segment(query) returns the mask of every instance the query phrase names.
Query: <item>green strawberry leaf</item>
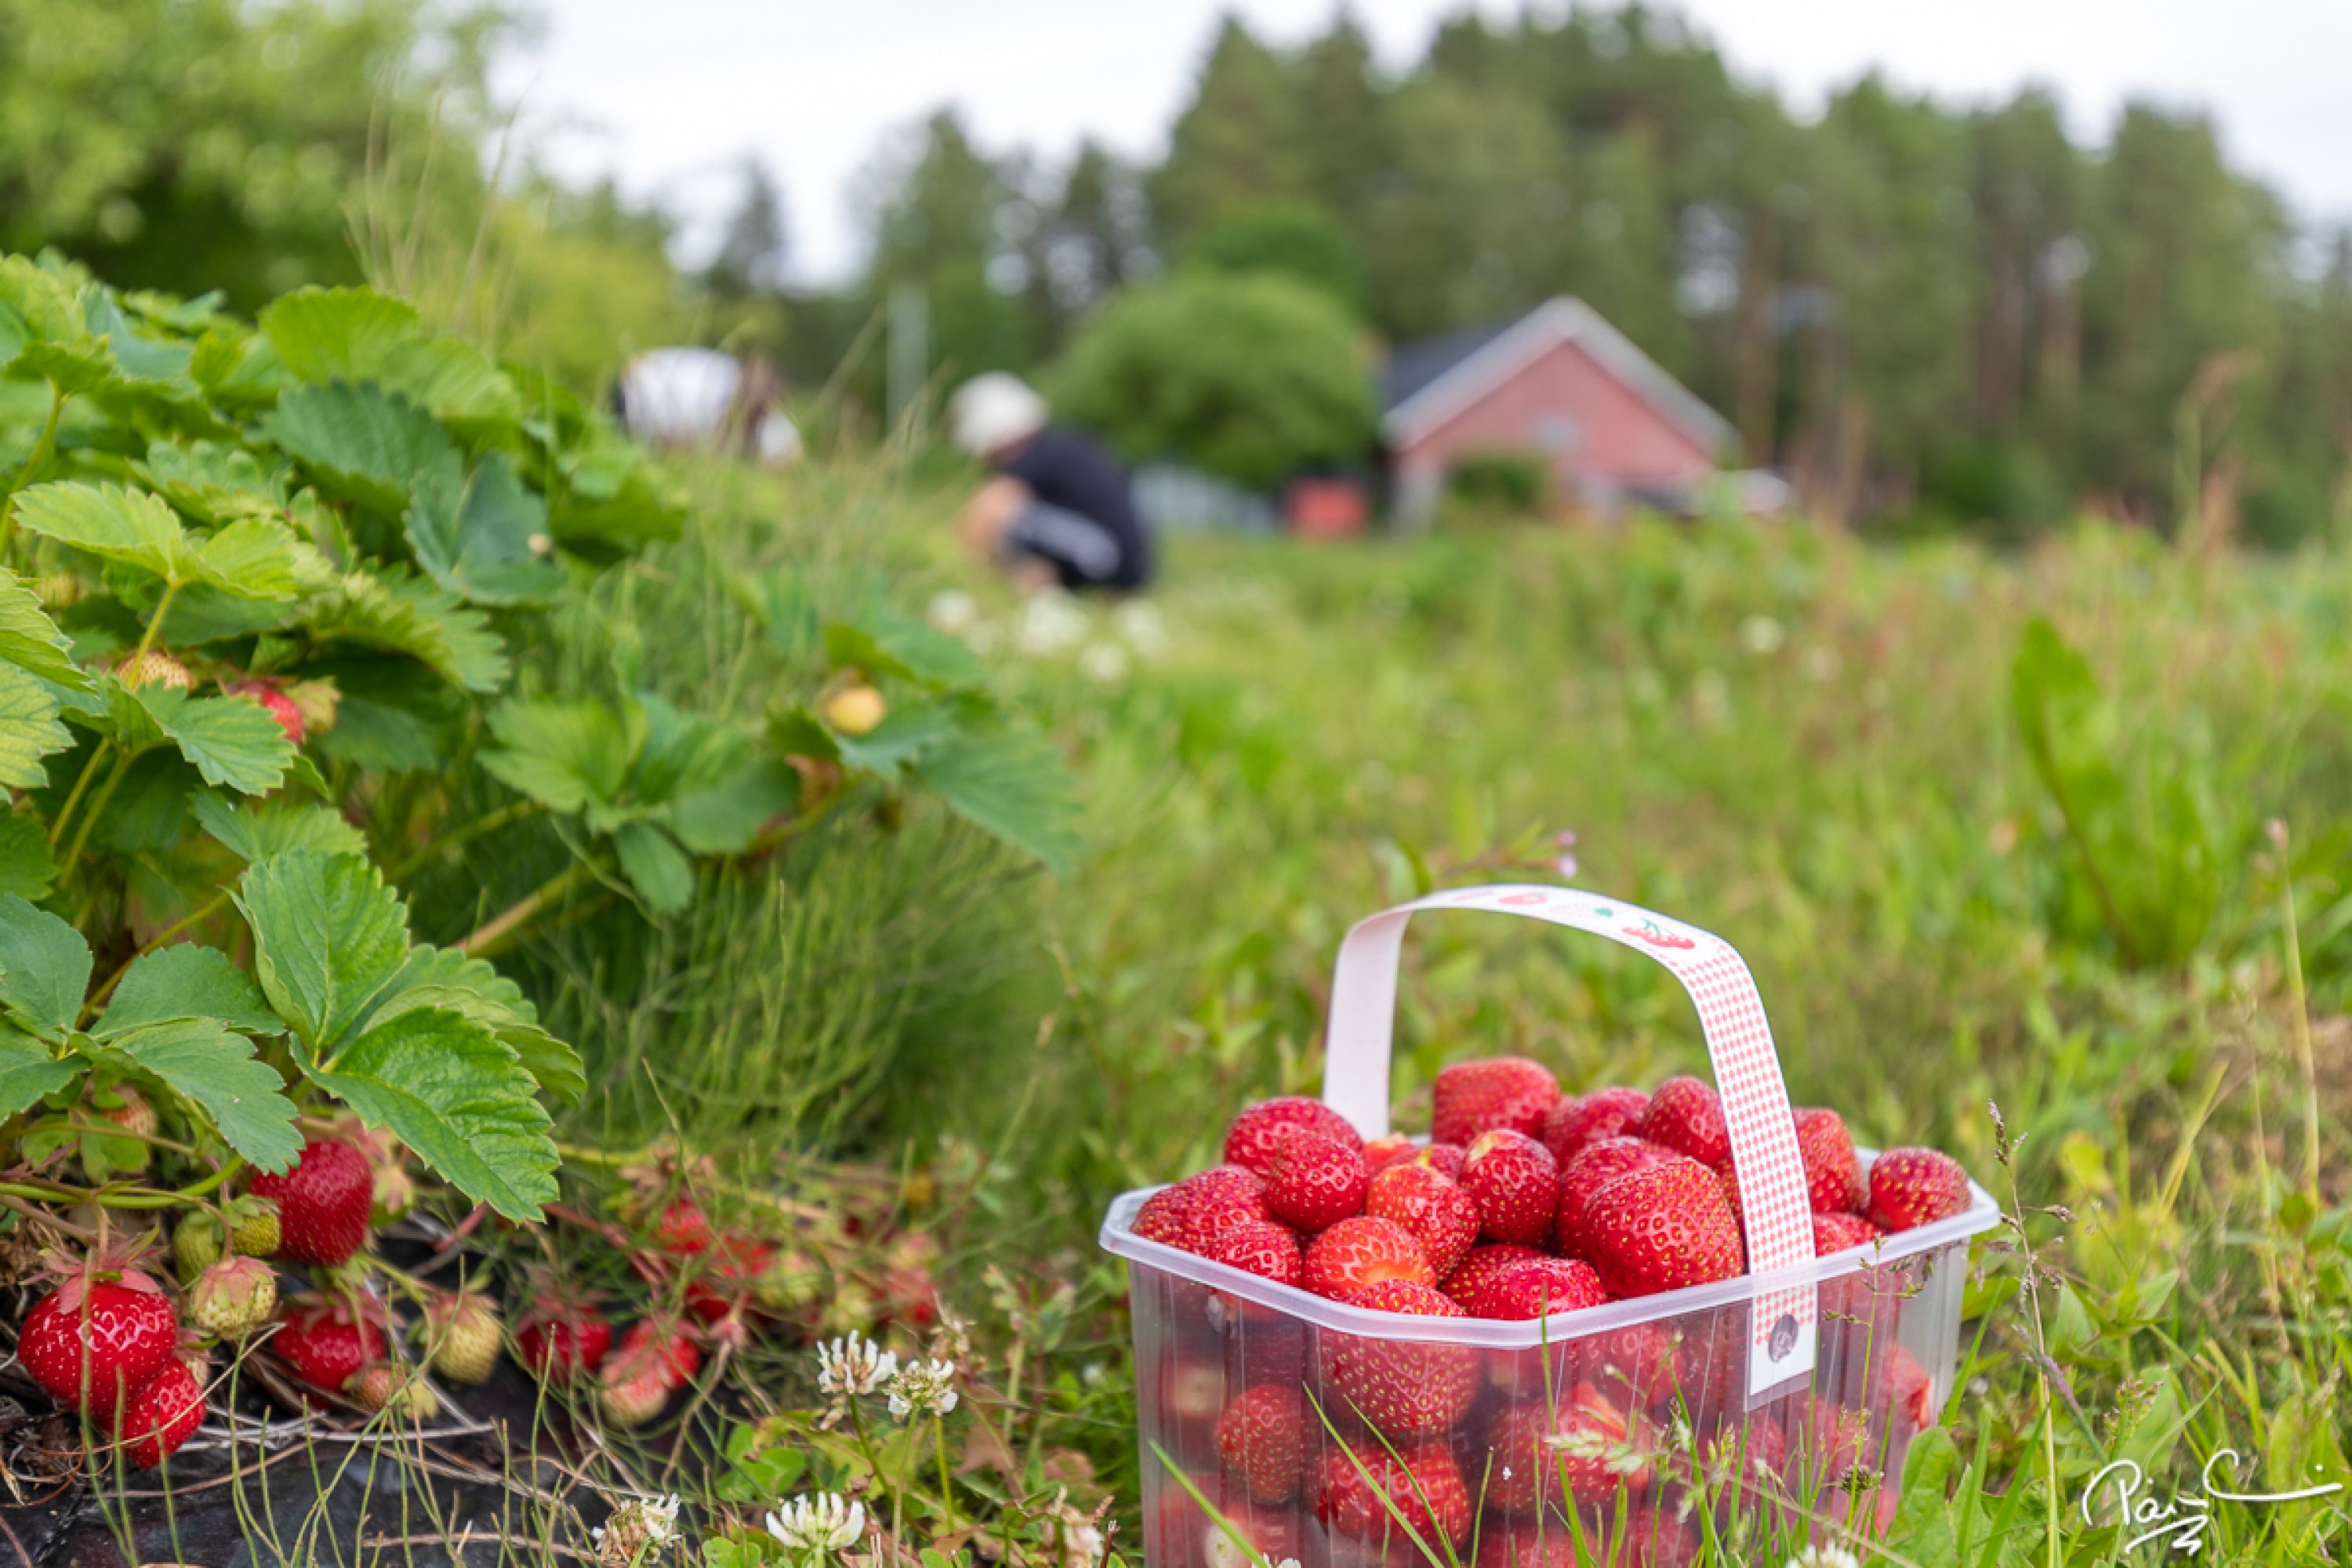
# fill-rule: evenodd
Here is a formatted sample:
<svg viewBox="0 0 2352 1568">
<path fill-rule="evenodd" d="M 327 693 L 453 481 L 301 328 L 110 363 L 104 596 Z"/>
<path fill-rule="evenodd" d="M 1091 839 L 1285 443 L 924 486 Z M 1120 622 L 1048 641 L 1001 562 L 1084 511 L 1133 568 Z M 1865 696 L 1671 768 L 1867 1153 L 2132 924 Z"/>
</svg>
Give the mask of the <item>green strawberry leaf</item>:
<svg viewBox="0 0 2352 1568">
<path fill-rule="evenodd" d="M 387 1129 L 467 1196 L 520 1223 L 535 1223 L 558 1192 L 553 1174 L 560 1159 L 550 1134 L 551 1118 L 536 1098 L 536 1085 L 513 1051 L 488 1029 L 451 1010 L 425 1008 L 399 1014 L 370 1028 L 326 1061 L 305 1058 L 301 1066 L 310 1079 L 352 1108 L 368 1124 Z"/>
<path fill-rule="evenodd" d="M 753 760 L 726 776 L 678 793 L 669 803 L 667 823 L 685 847 L 698 855 L 740 852 L 748 847 L 761 826 L 778 815 L 791 810 L 798 799 L 799 777 L 788 765 L 772 759 Z"/>
<path fill-rule="evenodd" d="M 281 475 L 267 471 L 254 454 L 243 448 L 205 441 L 158 440 L 149 445 L 144 459 L 132 465 L 133 470 L 176 508 L 205 521 L 219 524 L 242 517 L 277 515 L 289 502 Z"/>
<path fill-rule="evenodd" d="M 34 900 L 46 897 L 57 875 L 40 819 L 28 814 L 0 811 L 0 894 L 12 894 Z"/>
<path fill-rule="evenodd" d="M 154 495 L 113 485 L 93 485 L 74 481 L 56 481 L 32 487 L 16 497 L 17 520 L 28 530 L 82 551 L 137 568 L 174 584 L 194 581 L 201 574 L 188 534 L 168 504 Z"/>
<path fill-rule="evenodd" d="M 505 703 L 488 714 L 488 727 L 498 744 L 481 753 L 481 764 L 503 784 L 560 813 L 577 814 L 593 805 L 610 805 L 618 800 L 645 737 L 641 722 L 631 722 L 641 710 L 594 701 L 517 700 Z"/>
<path fill-rule="evenodd" d="M 363 288 L 312 288 L 300 289 L 278 299 L 261 310 L 257 322 L 289 371 L 306 382 L 367 380 L 397 347 L 421 334 L 418 312 L 403 300 Z"/>
<path fill-rule="evenodd" d="M 6 306 L 36 341 L 74 342 L 87 335 L 83 318 L 75 302 L 74 290 L 64 279 L 21 255 L 0 256 L 0 306 Z"/>
<path fill-rule="evenodd" d="M 888 777 L 904 764 L 956 733 L 959 721 L 954 711 L 943 703 L 903 700 L 887 712 L 881 722 L 862 736 L 834 731 L 838 758 L 845 765 Z"/>
<path fill-rule="evenodd" d="M 245 795 L 266 795 L 283 784 L 296 752 L 279 723 L 258 702 L 245 697 L 197 697 L 168 686 L 152 684 L 127 692 L 129 699 L 143 710 L 161 737 L 171 741 L 208 784 L 231 787 Z"/>
<path fill-rule="evenodd" d="M 247 517 L 232 521 L 204 541 L 196 550 L 196 567 L 205 584 L 240 597 L 268 601 L 289 600 L 303 591 L 304 548 L 286 524 L 273 518 Z"/>
<path fill-rule="evenodd" d="M 45 679 L 80 691 L 95 689 L 91 677 L 73 662 L 70 640 L 58 629 L 29 586 L 13 573 L 0 567 L 0 659 L 6 659 Z"/>
<path fill-rule="evenodd" d="M 246 801 L 233 804 L 208 791 L 193 796 L 188 803 L 201 828 L 243 860 L 253 863 L 299 847 L 331 854 L 365 852 L 366 837 L 331 807 Z"/>
<path fill-rule="evenodd" d="M 59 702 L 50 687 L 15 665 L 0 664 L 0 785 L 19 789 L 40 789 L 49 782 L 40 758 L 72 746 L 74 737 L 58 719 Z"/>
<path fill-rule="evenodd" d="M 459 1014 L 491 1031 L 513 1049 L 542 1090 L 567 1100 L 576 1100 L 586 1088 L 584 1070 L 577 1052 L 541 1026 L 535 1008 L 518 986 L 485 961 L 424 943 L 412 948 L 399 973 L 385 985 L 362 1026 L 369 1028 L 405 1012 L 436 1007 Z"/>
<path fill-rule="evenodd" d="M 321 640 L 345 639 L 410 655 L 452 683 L 477 692 L 489 692 L 504 684 L 509 668 L 501 643 L 481 614 L 439 586 L 396 567 L 346 582 L 347 600 L 338 620 L 316 629 Z"/>
<path fill-rule="evenodd" d="M 296 1124 L 296 1110 L 277 1071 L 255 1057 L 254 1042 L 212 1017 L 182 1017 L 142 1026 L 107 1039 L 108 1055 L 125 1060 L 203 1108 L 228 1145 L 258 1170 L 279 1173 L 292 1166 L 305 1142 Z"/>
<path fill-rule="evenodd" d="M 941 691 L 973 689 L 984 684 L 984 671 L 969 646 L 923 622 L 878 607 L 856 621 L 833 621 L 824 626 L 824 639 L 829 658 L 837 667 L 856 667 L 868 675 L 891 674 Z"/>
<path fill-rule="evenodd" d="M 156 1023 L 189 1019 L 216 1019 L 243 1033 L 270 1035 L 283 1032 L 286 1025 L 271 1009 L 255 980 L 220 951 L 191 942 L 170 945 L 137 958 L 116 986 L 91 1033 L 103 1039 Z"/>
<path fill-rule="evenodd" d="M 47 1044 L 9 1025 L 0 1023 L 0 1117 L 14 1116 L 72 1082 L 86 1069 L 79 1059 L 53 1058 Z"/>
<path fill-rule="evenodd" d="M 470 710 L 463 694 L 422 665 L 408 659 L 383 659 L 369 654 L 339 658 L 310 668 L 310 672 L 333 680 L 341 695 L 335 727 L 316 741 L 316 749 L 327 758 L 391 773 L 437 767 L 449 756 L 464 729 Z"/>
<path fill-rule="evenodd" d="M 403 394 L 440 418 L 473 431 L 518 424 L 524 411 L 521 396 L 512 379 L 473 345 L 452 336 L 433 334 L 398 345 L 377 365 L 373 378 Z"/>
<path fill-rule="evenodd" d="M 510 464 L 500 455 L 492 452 L 464 478 L 454 465 L 438 468 L 418 476 L 413 501 L 404 517 L 404 528 L 418 565 L 439 585 L 474 603 L 499 605 L 547 602 L 564 584 L 563 572 L 538 552 L 548 545 L 545 504 L 521 484 Z"/>
<path fill-rule="evenodd" d="M 0 897 L 0 1005 L 20 1022 L 50 1037 L 61 1037 L 73 1028 L 89 984 L 93 959 L 87 942 L 69 923 L 15 895 Z"/>
<path fill-rule="evenodd" d="M 395 517 L 407 506 L 415 476 L 439 464 L 458 461 L 450 437 L 426 411 L 404 398 L 373 386 L 339 381 L 299 386 L 285 394 L 263 426 L 269 438 L 300 463 L 324 491 Z"/>
<path fill-rule="evenodd" d="M 1033 855 L 1056 873 L 1066 875 L 1085 847 L 1076 828 L 1076 786 L 1063 754 L 1046 739 L 1027 731 L 963 731 L 923 751 L 908 765 L 910 774 L 939 795 L 954 812 L 999 838 Z"/>
<path fill-rule="evenodd" d="M 613 837 L 623 872 L 656 914 L 668 915 L 681 910 L 691 901 L 694 890 L 693 863 L 670 832 L 651 822 L 638 821 L 623 825 Z"/>
<path fill-rule="evenodd" d="M 255 937 L 255 972 L 272 1007 L 313 1050 L 330 1047 L 341 1038 L 402 963 L 407 950 L 406 910 L 396 895 L 384 886 L 379 869 L 360 856 L 297 849 L 252 865 L 243 876 L 234 897 Z"/>
</svg>

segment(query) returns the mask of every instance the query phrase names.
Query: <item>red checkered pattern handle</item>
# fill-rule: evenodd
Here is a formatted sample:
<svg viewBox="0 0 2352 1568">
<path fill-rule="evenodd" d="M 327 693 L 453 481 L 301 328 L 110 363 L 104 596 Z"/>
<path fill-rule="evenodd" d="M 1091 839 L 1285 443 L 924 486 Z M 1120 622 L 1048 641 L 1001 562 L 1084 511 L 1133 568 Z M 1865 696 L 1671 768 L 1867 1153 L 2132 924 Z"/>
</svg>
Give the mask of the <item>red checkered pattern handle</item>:
<svg viewBox="0 0 2352 1568">
<path fill-rule="evenodd" d="M 1370 1138 L 1387 1132 L 1395 997 L 1402 935 L 1411 915 L 1422 910 L 1474 910 L 1529 917 L 1604 937 L 1657 960 L 1682 983 L 1696 1005 L 1722 1100 L 1738 1175 L 1751 1274 L 1810 1263 L 1814 1256 L 1811 1203 L 1785 1085 L 1759 994 L 1743 959 L 1722 939 L 1650 910 L 1570 888 L 1500 884 L 1442 892 L 1374 914 L 1355 926 L 1341 945 L 1334 974 L 1323 1099 Z M 1758 1297 L 1751 1317 L 1750 1394 L 1756 1397 L 1812 1370 L 1817 1308 L 1813 1285 L 1779 1287 Z"/>
</svg>

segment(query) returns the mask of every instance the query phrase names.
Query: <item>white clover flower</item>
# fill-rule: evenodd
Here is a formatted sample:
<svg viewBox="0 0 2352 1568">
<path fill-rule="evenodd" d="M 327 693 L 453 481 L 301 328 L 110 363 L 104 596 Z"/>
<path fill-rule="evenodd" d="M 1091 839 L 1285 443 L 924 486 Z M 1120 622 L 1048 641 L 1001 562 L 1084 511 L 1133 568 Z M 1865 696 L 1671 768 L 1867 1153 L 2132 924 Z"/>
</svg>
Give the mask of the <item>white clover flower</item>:
<svg viewBox="0 0 2352 1568">
<path fill-rule="evenodd" d="M 861 1503 L 839 1494 L 821 1493 L 788 1500 L 766 1518 L 766 1531 L 788 1549 L 820 1554 L 842 1552 L 856 1544 L 865 1532 L 865 1511 Z"/>
<path fill-rule="evenodd" d="M 1090 628 L 1090 617 L 1064 593 L 1045 593 L 1034 595 L 1023 605 L 1014 639 L 1020 652 L 1035 657 L 1053 656 L 1068 652 L 1085 639 Z"/>
<path fill-rule="evenodd" d="M 1788 1568 L 1861 1568 L 1853 1552 L 1843 1547 L 1832 1546 L 1809 1545 L 1789 1562 Z"/>
<path fill-rule="evenodd" d="M 1759 614 L 1751 616 L 1742 622 L 1739 631 L 1740 641 L 1749 653 L 1758 657 L 1766 657 L 1777 651 L 1785 641 L 1785 631 L 1780 622 L 1769 616 Z"/>
<path fill-rule="evenodd" d="M 928 606 L 927 617 L 931 625 L 940 631 L 952 635 L 962 631 L 972 625 L 978 617 L 979 606 L 972 595 L 961 590 L 943 590 L 933 596 Z"/>
<path fill-rule="evenodd" d="M 1077 662 L 1079 669 L 1090 679 L 1106 685 L 1117 684 L 1126 677 L 1130 663 L 1127 651 L 1116 643 L 1098 640 L 1089 643 L 1080 653 Z"/>
<path fill-rule="evenodd" d="M 1129 600 L 1122 603 L 1113 611 L 1111 618 L 1117 633 L 1136 654 L 1146 660 L 1155 659 L 1168 651 L 1171 641 L 1163 618 L 1156 606 L 1145 600 Z"/>
<path fill-rule="evenodd" d="M 655 1499 L 631 1499 L 616 1504 L 606 1523 L 591 1531 L 598 1564 L 625 1565 L 651 1562 L 660 1553 L 683 1540 L 678 1522 L 681 1498 L 675 1494 Z"/>
<path fill-rule="evenodd" d="M 898 1371 L 898 1357 L 854 1331 L 845 1337 L 820 1343 L 816 1349 L 819 1390 L 835 1398 L 872 1394 L 890 1380 Z"/>
<path fill-rule="evenodd" d="M 935 1359 L 907 1363 L 887 1384 L 889 1413 L 901 1421 L 929 1415 L 943 1415 L 955 1410 L 959 1397 L 951 1384 L 956 1372 L 955 1362 Z"/>
</svg>

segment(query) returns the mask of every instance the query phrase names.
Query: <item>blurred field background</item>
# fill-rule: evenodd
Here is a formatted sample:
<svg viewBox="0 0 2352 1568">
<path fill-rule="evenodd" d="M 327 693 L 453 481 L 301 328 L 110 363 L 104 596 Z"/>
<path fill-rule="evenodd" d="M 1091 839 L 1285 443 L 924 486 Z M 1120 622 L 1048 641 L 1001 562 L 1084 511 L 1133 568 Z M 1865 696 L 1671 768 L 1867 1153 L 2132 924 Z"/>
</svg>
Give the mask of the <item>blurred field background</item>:
<svg viewBox="0 0 2352 1568">
<path fill-rule="evenodd" d="M 695 339 L 772 356 L 814 455 L 781 477 L 681 458 L 696 512 L 686 537 L 620 574 L 537 660 L 638 659 L 653 689 L 759 709 L 816 679 L 791 604 L 877 596 L 961 636 L 1081 769 L 1087 858 L 1055 880 L 942 816 L 877 800 L 792 848 L 789 872 L 657 930 L 584 920 L 514 955 L 598 1085 L 568 1130 L 582 1147 L 630 1150 L 667 1126 L 732 1170 L 842 1157 L 936 1176 L 962 1206 L 938 1220 L 951 1298 L 1060 1303 L 1033 1384 L 1034 1441 L 1133 1508 L 1118 1277 L 1089 1247 L 1107 1198 L 1202 1162 L 1239 1100 L 1316 1085 L 1318 1004 L 1335 942 L 1352 917 L 1433 885 L 1568 874 L 1724 932 L 1754 963 L 1797 1098 L 1841 1105 L 1863 1139 L 1948 1146 L 2021 1215 L 1973 1287 L 1982 1329 L 1949 1410 L 1950 1468 L 1920 1465 L 1893 1547 L 1915 1563 L 2123 1562 L 2114 1533 L 2057 1525 L 2093 1471 L 2122 1454 L 2184 1480 L 2225 1447 L 2272 1488 L 2344 1472 L 2352 1301 L 2346 1183 L 2352 964 L 2352 248 L 2231 167 L 2194 111 L 2136 107 L 2098 147 L 2073 144 L 2043 97 L 1958 112 L 1862 80 L 1805 123 L 1660 12 L 1447 25 L 1403 80 L 1376 73 L 1347 24 L 1290 52 L 1225 26 L 1160 166 L 979 148 L 946 110 L 886 159 L 868 268 L 838 289 L 786 287 L 776 195 L 757 174 L 715 259 L 680 266 L 665 214 L 544 175 L 486 83 L 514 21 L 387 0 L 253 8 L 226 0 L 0 0 L 0 248 L 57 247 L 123 286 L 226 293 L 244 311 L 299 283 L 368 279 L 593 395 L 634 349 Z M 1108 316 L 1183 285 L 1241 289 L 1276 273 L 1308 354 L 1464 325 L 1572 289 L 1735 421 L 1748 460 L 1790 473 L 1802 517 L 1570 528 L 1457 497 L 1427 536 L 1331 546 L 1207 532 L 1170 541 L 1165 590 L 1121 612 L 1015 598 L 956 558 L 946 525 L 969 471 L 922 437 L 939 392 L 986 367 L 1056 374 Z M 1428 921 L 1407 984 L 1408 1096 L 1451 1054 L 1517 1049 L 1559 1063 L 1570 1087 L 1694 1068 L 1699 1043 L 1672 988 L 1631 963 L 1525 934 Z M 2208 1549 L 2221 1562 L 2328 1562 L 2352 1533 L 2342 1500 L 2218 1514 Z M 442 868 L 449 905 L 541 880 L 548 845 L 488 841 Z M 928 300 L 930 358 L 894 398 L 883 352 L 889 297 L 911 285 Z M 1321 461 L 1370 436 L 1371 408 L 1338 406 L 1289 458 Z M 1114 438 L 1148 426 L 1115 400 L 1098 410 Z"/>
</svg>

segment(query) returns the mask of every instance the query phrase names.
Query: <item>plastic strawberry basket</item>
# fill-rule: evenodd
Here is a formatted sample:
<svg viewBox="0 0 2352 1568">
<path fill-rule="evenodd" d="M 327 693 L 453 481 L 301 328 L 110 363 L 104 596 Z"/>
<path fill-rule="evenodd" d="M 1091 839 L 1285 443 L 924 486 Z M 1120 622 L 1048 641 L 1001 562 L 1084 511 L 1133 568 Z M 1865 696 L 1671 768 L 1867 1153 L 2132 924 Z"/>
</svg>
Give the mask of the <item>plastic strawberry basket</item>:
<svg viewBox="0 0 2352 1568">
<path fill-rule="evenodd" d="M 1386 1134 L 1395 992 L 1403 926 L 1418 910 L 1472 910 L 1527 916 L 1605 938 L 1656 959 L 1680 980 L 1696 1005 L 1735 1152 L 1750 1270 L 1741 1277 L 1521 1322 L 1400 1316 L 1332 1301 L 1133 1234 L 1135 1215 L 1157 1187 L 1123 1194 L 1108 1207 L 1099 1242 L 1129 1261 L 1149 1568 L 1239 1568 L 1253 1554 L 1315 1568 L 1437 1562 L 1520 1568 L 1685 1561 L 1709 1540 L 1721 1551 L 1880 1529 L 1891 1517 L 1909 1443 L 1940 1411 L 1955 1374 L 1969 1239 L 1998 1223 L 1998 1206 L 1972 1182 L 1966 1211 L 1849 1252 L 1815 1258 L 1806 1182 L 1770 1030 L 1745 962 L 1722 939 L 1642 908 L 1570 889 L 1493 885 L 1443 892 L 1370 916 L 1345 938 L 1335 967 L 1323 1098 L 1369 1139 Z M 1308 1412 L 1295 1485 L 1225 1463 L 1218 1425 L 1248 1390 L 1298 1389 Z"/>
</svg>

